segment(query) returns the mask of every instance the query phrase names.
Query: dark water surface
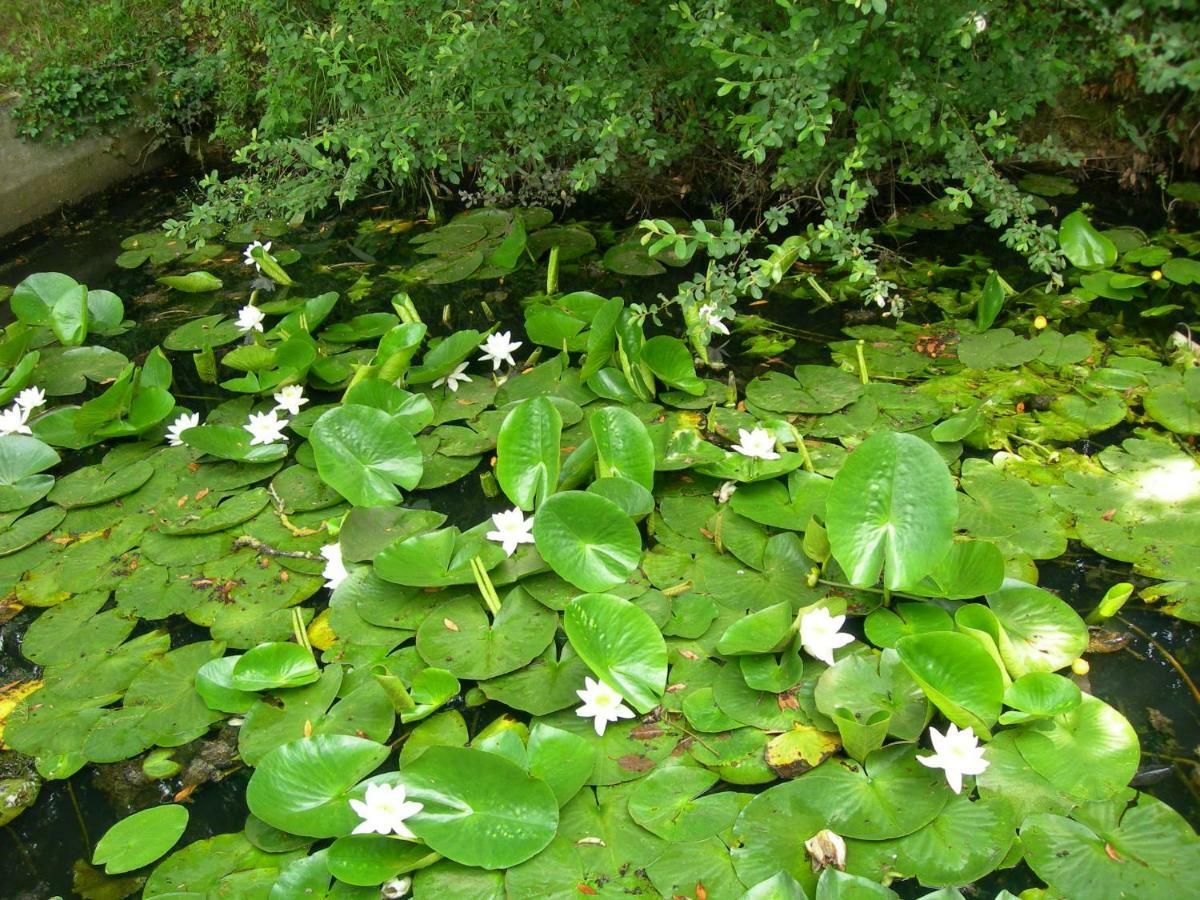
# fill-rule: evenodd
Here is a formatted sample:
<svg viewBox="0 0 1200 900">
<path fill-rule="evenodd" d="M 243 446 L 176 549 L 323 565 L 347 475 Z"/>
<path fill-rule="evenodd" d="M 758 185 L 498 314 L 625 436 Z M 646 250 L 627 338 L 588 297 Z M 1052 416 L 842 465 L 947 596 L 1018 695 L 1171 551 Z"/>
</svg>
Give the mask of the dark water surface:
<svg viewBox="0 0 1200 900">
<path fill-rule="evenodd" d="M 248 295 L 252 269 L 240 267 L 241 247 L 229 247 L 226 257 L 233 264 L 220 274 L 237 294 L 198 297 L 173 293 L 155 284 L 147 269 L 125 270 L 113 264 L 123 238 L 179 213 L 181 194 L 192 189 L 192 174 L 182 173 L 142 183 L 0 246 L 0 285 L 12 285 L 36 271 L 62 271 L 93 287 L 111 289 L 126 301 L 126 315 L 140 326 L 113 344 L 131 356 L 149 349 L 178 324 L 193 316 L 236 309 Z M 1195 762 L 1200 739 L 1200 706 L 1167 652 L 1196 680 L 1200 680 L 1200 629 L 1146 609 L 1123 614 L 1138 630 L 1121 650 L 1088 654 L 1092 669 L 1083 684 L 1126 715 L 1141 735 L 1145 759 L 1138 785 L 1178 809 L 1194 824 L 1200 822 L 1200 798 Z M 168 800 L 180 786 L 175 779 L 146 786 L 120 765 L 86 768 L 67 782 L 46 782 L 36 805 L 0 831 L 0 899 L 72 897 L 72 869 L 77 860 L 89 860 L 94 843 L 113 823 L 133 810 Z M 404 237 L 359 232 L 348 217 L 306 227 L 286 240 L 306 251 L 302 289 L 309 297 L 325 290 L 345 291 L 366 268 L 361 254 L 389 263 L 405 262 Z M 468 281 L 442 288 L 413 288 L 413 297 L 427 322 L 440 323 L 445 311 L 453 328 L 490 326 L 480 300 L 501 319 L 520 324 L 519 298 L 542 287 L 533 276 L 507 284 Z M 1067 557 L 1039 563 L 1041 582 L 1083 612 L 1089 611 L 1112 583 L 1136 579 L 1127 567 L 1073 545 Z M 190 798 L 191 820 L 181 844 L 242 828 L 246 812 L 243 797 L 248 771 L 240 770 L 217 782 L 202 785 Z M 803 303 L 776 299 L 752 311 L 803 333 L 785 360 L 828 361 L 828 351 L 819 337 L 840 338 L 841 310 L 814 314 Z M 1017 259 L 1005 256 L 993 233 L 981 224 L 947 232 L 923 233 L 897 247 L 900 253 L 955 262 L 960 253 L 983 252 L 1001 264 L 1011 260 L 1014 285 L 1023 276 Z M 561 290 L 586 289 L 650 304 L 660 291 L 669 295 L 684 272 L 676 269 L 654 279 L 623 280 L 591 267 L 565 267 Z M 459 526 L 471 527 L 487 505 L 474 478 L 422 496 Z M 1113 191 L 1102 190 L 1089 197 L 1106 223 L 1158 227 L 1164 221 L 1160 209 Z M 0 628 L 0 685 L 37 674 L 19 653 L 20 635 L 38 611 L 25 611 Z M 346 315 L 386 308 L 386 298 L 402 286 L 377 276 L 360 303 L 342 305 Z M 189 384 L 190 366 L 178 360 L 179 393 L 193 409 L 219 400 L 200 384 Z M 989 877 L 983 897 L 1004 886 L 1015 892 L 1038 882 L 1026 868 Z M 748 378 L 763 364 L 756 362 L 734 366 Z M 1127 625 L 1114 619 L 1108 627 L 1123 632 Z M 9 311 L 0 307 L 0 326 Z"/>
</svg>

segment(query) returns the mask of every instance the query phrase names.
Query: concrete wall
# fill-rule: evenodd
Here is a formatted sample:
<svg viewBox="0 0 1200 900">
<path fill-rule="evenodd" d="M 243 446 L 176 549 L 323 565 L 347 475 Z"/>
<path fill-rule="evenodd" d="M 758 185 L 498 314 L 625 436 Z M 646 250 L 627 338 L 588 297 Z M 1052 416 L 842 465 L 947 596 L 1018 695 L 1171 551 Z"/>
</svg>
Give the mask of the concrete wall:
<svg viewBox="0 0 1200 900">
<path fill-rule="evenodd" d="M 90 135 L 69 144 L 26 142 L 17 137 L 16 128 L 6 110 L 0 109 L 0 238 L 18 230 L 66 205 L 79 202 L 95 194 L 161 167 L 174 157 L 165 149 L 145 153 L 151 136 L 133 127 L 125 127 L 110 135 Z"/>
</svg>

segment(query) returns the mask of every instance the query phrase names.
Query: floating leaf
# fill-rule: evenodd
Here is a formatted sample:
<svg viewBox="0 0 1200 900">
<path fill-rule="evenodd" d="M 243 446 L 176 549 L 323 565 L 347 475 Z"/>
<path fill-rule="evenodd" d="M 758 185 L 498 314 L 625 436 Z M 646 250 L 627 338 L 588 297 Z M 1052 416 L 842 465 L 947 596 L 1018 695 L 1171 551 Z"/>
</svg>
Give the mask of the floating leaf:
<svg viewBox="0 0 1200 900">
<path fill-rule="evenodd" d="M 553 839 L 559 821 L 557 800 L 549 786 L 498 755 L 468 748 L 433 746 L 402 768 L 399 779 L 406 787 L 409 799 L 423 804 L 423 809 L 411 821 L 411 829 L 435 851 L 460 864 L 491 869 L 512 867 L 537 854 Z"/>
<path fill-rule="evenodd" d="M 667 666 L 666 647 L 661 634 L 648 615 L 633 603 L 612 595 L 595 593 L 578 596 L 568 605 L 564 615 L 563 628 L 577 653 L 600 680 L 616 690 L 640 712 L 647 712 L 659 703 L 666 683 Z"/>
<path fill-rule="evenodd" d="M 534 520 L 533 532 L 538 552 L 560 576 L 585 591 L 603 591 L 623 582 L 634 572 L 641 557 L 641 537 L 633 520 L 611 501 L 595 494 L 568 490 L 552 496 L 538 510 Z"/>
<path fill-rule="evenodd" d="M 396 486 L 413 489 L 421 479 L 423 467 L 420 451 L 410 432 L 382 410 L 352 404 L 336 407 L 323 414 L 313 426 L 310 436 L 318 471 L 326 482 L 355 505 L 367 507 L 394 505 L 402 498 Z"/>
<path fill-rule="evenodd" d="M 345 735 L 315 735 L 282 745 L 261 760 L 251 776 L 246 793 L 247 804 L 252 812 L 266 823 L 289 833 L 311 837 L 335 837 L 349 833 L 360 821 L 348 802 L 352 788 L 388 757 L 388 747 L 371 741 Z"/>
<path fill-rule="evenodd" d="M 957 509 L 953 486 L 944 462 L 934 449 L 920 439 L 903 433 L 884 432 L 867 439 L 853 452 L 834 479 L 827 501 L 827 531 L 833 553 L 854 586 L 874 586 L 883 572 L 886 586 L 894 590 L 922 579 L 949 552 Z"/>
<path fill-rule="evenodd" d="M 97 865 L 104 864 L 106 874 L 115 875 L 141 868 L 162 857 L 181 838 L 189 819 L 188 808 L 177 804 L 168 804 L 143 810 L 121 820 L 104 834 L 96 845 L 92 862 Z"/>
<path fill-rule="evenodd" d="M 1059 231 L 1059 242 L 1069 261 L 1078 268 L 1091 270 L 1109 267 L 1115 263 L 1117 255 L 1117 248 L 1111 241 L 1096 230 L 1083 213 L 1076 211 L 1063 218 Z"/>
<path fill-rule="evenodd" d="M 496 478 L 510 500 L 523 510 L 529 511 L 548 498 L 557 488 L 561 451 L 562 418 L 555 406 L 547 397 L 542 396 L 523 400 L 509 412 L 500 428 L 497 443 Z"/>
</svg>

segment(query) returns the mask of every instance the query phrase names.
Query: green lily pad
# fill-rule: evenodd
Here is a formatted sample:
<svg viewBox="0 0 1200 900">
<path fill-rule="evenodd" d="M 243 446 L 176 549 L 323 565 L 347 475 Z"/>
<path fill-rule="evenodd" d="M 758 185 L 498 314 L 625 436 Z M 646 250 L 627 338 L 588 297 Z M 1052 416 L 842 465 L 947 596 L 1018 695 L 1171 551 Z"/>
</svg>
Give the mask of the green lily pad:
<svg viewBox="0 0 1200 900">
<path fill-rule="evenodd" d="M 515 588 L 502 599 L 500 611 L 493 622 L 489 622 L 480 598 L 469 596 L 454 600 L 434 609 L 417 630 L 417 650 L 429 664 L 448 670 L 458 677 L 479 680 L 494 678 L 519 669 L 538 657 L 550 644 L 557 628 L 557 615 L 536 602 L 522 588 Z"/>
<path fill-rule="evenodd" d="M 1016 744 L 1022 755 L 1033 769 L 1066 794 L 1081 800 L 1107 800 L 1130 782 L 1140 762 L 1140 749 L 1136 733 L 1124 716 L 1097 698 L 1084 694 L 1080 705 L 1071 711 L 1054 717 L 1028 723 L 1016 734 Z"/>
<path fill-rule="evenodd" d="M 1021 826 L 1021 838 L 1029 865 L 1050 887 L 1066 896 L 1086 896 L 1102 900 L 1136 897 L 1183 897 L 1193 890 L 1189 874 L 1200 861 L 1200 840 L 1182 816 L 1157 799 L 1138 793 L 1135 804 L 1128 803 L 1128 793 L 1117 799 L 1081 808 L 1072 818 L 1045 812 L 1030 816 Z"/>
<path fill-rule="evenodd" d="M 113 875 L 135 870 L 150 864 L 165 855 L 183 834 L 189 819 L 188 808 L 177 804 L 166 804 L 141 811 L 120 821 L 106 832 L 96 845 L 92 862 L 97 865 L 104 864 L 106 874 Z"/>
</svg>

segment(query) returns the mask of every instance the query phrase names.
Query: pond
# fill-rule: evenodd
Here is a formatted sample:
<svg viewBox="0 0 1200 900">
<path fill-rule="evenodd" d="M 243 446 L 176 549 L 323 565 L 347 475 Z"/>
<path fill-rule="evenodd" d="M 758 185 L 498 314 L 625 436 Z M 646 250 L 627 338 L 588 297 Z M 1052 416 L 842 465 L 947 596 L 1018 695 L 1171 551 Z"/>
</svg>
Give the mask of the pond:
<svg viewBox="0 0 1200 900">
<path fill-rule="evenodd" d="M 156 226 L 176 212 L 190 173 L 145 183 L 0 250 L 0 324 L 0 397 L 34 386 L 47 391 L 0 466 L 0 721 L 0 793 L 16 814 L 0 833 L 0 897 L 375 897 L 387 879 L 414 872 L 414 896 L 608 896 L 767 897 L 914 896 L 977 882 L 983 896 L 1050 884 L 1053 896 L 1185 896 L 1200 848 L 1188 823 L 1199 822 L 1200 470 L 1200 349 L 1175 322 L 1195 319 L 1196 211 L 1161 208 L 1103 188 L 1082 195 L 1049 179 L 1060 218 L 1086 202 L 1064 291 L 1047 293 L 979 220 L 918 208 L 885 225 L 889 272 L 910 307 L 899 323 L 857 303 L 826 303 L 857 291 L 826 262 L 789 259 L 779 285 L 728 315 L 666 301 L 709 264 L 674 247 L 651 259 L 634 226 L 604 210 L 451 211 L 437 222 L 390 208 L 364 208 L 294 229 L 269 220 L 170 241 Z M 929 766 L 929 728 L 972 727 L 985 767 Z M 374 799 L 398 783 L 422 808 L 388 818 Z M 830 828 L 823 873 L 804 842 Z M 381 833 L 351 836 L 361 817 Z"/>
</svg>

